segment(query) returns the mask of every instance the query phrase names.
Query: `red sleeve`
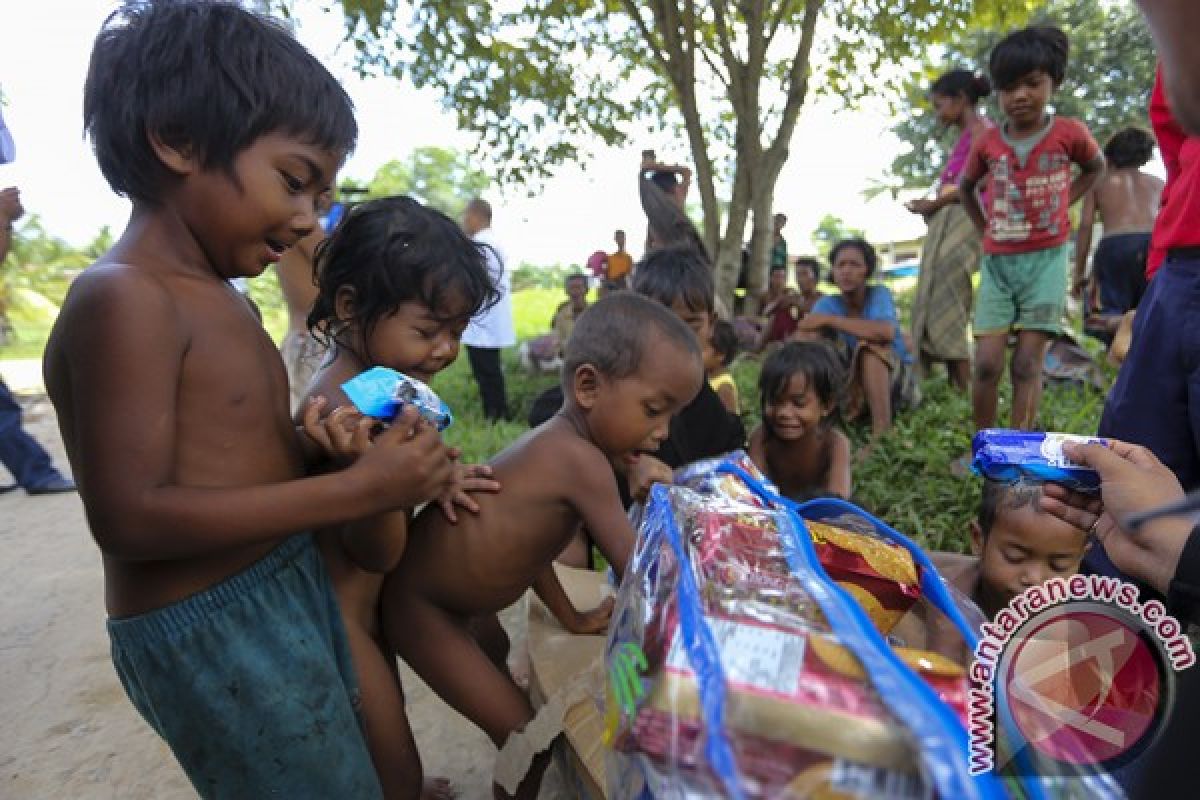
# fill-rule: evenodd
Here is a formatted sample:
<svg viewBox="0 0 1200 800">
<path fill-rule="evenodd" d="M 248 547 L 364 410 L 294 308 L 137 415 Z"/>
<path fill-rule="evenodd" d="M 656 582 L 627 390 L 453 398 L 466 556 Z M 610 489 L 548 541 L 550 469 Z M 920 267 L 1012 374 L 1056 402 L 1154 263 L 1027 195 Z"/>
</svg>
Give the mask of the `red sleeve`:
<svg viewBox="0 0 1200 800">
<path fill-rule="evenodd" d="M 1069 154 L 1072 160 L 1081 166 L 1094 160 L 1101 152 L 1100 147 L 1085 124 L 1079 120 L 1071 119 L 1072 127 L 1070 134 Z"/>
<path fill-rule="evenodd" d="M 1179 157 L 1186 135 L 1173 117 L 1166 97 L 1161 67 L 1161 63 L 1158 68 L 1150 102 L 1149 115 L 1167 173 L 1167 184 L 1169 187 L 1180 171 Z"/>
</svg>

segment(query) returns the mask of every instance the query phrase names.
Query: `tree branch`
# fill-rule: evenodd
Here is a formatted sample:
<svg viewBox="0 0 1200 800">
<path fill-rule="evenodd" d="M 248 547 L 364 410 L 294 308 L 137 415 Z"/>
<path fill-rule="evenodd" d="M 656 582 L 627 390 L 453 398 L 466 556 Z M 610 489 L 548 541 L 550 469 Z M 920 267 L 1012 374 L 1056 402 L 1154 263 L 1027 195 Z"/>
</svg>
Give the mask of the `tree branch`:
<svg viewBox="0 0 1200 800">
<path fill-rule="evenodd" d="M 806 97 L 811 53 L 818 19 L 824 0 L 805 0 L 805 12 L 800 39 L 789 74 L 787 98 L 776 137 L 768 149 L 768 163 L 781 168 L 787 152 L 800 110 Z"/>
<path fill-rule="evenodd" d="M 773 18 L 769 15 L 770 25 L 769 30 L 766 36 L 766 50 L 768 50 L 773 42 L 783 21 L 789 16 L 793 9 L 794 4 L 794 0 L 781 0 L 779 5 Z"/>
</svg>

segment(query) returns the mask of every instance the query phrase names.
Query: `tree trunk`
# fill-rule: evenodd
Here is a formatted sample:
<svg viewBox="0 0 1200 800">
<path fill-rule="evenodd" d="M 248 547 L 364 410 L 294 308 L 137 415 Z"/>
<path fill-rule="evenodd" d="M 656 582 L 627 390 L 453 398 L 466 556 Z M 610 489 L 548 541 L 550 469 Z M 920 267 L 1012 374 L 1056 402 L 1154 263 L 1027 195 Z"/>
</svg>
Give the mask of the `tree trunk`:
<svg viewBox="0 0 1200 800">
<path fill-rule="evenodd" d="M 736 162 L 733 190 L 724 235 L 721 242 L 715 266 L 716 298 L 719 306 L 731 315 L 735 314 L 735 292 L 741 268 L 745 229 L 753 195 L 751 155 L 739 152 Z"/>
</svg>

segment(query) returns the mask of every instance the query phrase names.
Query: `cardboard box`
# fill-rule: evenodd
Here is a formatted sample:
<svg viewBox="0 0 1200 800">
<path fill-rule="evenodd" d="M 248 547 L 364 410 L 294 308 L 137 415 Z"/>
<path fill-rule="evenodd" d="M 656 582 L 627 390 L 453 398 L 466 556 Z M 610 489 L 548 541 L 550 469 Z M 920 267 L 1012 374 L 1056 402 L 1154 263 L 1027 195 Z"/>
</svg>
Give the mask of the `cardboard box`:
<svg viewBox="0 0 1200 800">
<path fill-rule="evenodd" d="M 530 694 L 534 707 L 538 708 L 582 673 L 594 672 L 596 688 L 602 686 L 605 637 L 600 635 L 573 635 L 564 630 L 537 598 L 530 594 L 527 642 L 530 656 Z M 605 781 L 604 767 L 603 720 L 593 696 L 578 701 L 567 711 L 563 725 L 563 734 L 555 743 L 555 757 L 567 785 L 573 792 L 573 796 L 590 800 L 603 800 Z M 601 573 L 556 565 L 555 569 L 566 592 L 577 609 L 585 610 L 598 606 L 604 595 L 605 578 Z"/>
</svg>

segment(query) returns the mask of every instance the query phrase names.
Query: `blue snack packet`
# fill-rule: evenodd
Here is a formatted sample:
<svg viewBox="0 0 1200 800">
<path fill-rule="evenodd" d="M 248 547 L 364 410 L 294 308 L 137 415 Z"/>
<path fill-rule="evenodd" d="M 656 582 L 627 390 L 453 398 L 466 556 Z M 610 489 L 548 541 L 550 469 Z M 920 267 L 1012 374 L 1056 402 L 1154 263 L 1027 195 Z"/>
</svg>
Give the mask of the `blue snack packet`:
<svg viewBox="0 0 1200 800">
<path fill-rule="evenodd" d="M 1095 470 L 1075 463 L 1065 456 L 1061 447 L 1066 443 L 1088 443 L 1107 444 L 1102 438 L 1056 433 L 1048 433 L 1001 429 L 980 430 L 974 437 L 972 445 L 973 457 L 972 467 L 975 473 L 990 479 L 1009 482 L 1024 478 L 1060 484 L 1077 491 L 1090 492 L 1099 491 L 1101 484 L 1100 476 Z"/>
<path fill-rule="evenodd" d="M 414 405 L 422 417 L 441 431 L 449 426 L 453 419 L 449 408 L 427 385 L 420 381 L 385 367 L 374 367 L 356 376 L 343 384 L 341 388 L 359 411 L 368 416 L 388 421 L 393 420 L 406 405 Z"/>
</svg>

